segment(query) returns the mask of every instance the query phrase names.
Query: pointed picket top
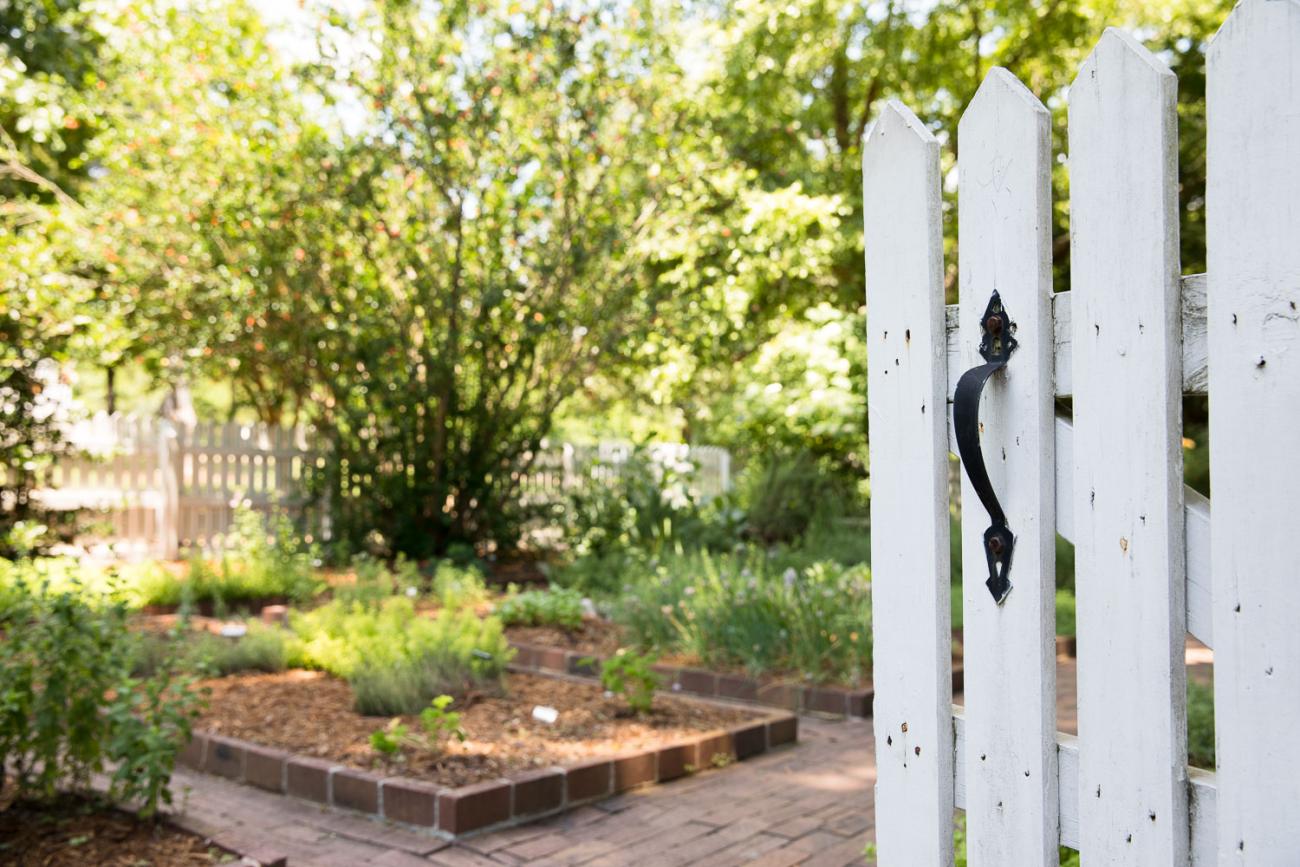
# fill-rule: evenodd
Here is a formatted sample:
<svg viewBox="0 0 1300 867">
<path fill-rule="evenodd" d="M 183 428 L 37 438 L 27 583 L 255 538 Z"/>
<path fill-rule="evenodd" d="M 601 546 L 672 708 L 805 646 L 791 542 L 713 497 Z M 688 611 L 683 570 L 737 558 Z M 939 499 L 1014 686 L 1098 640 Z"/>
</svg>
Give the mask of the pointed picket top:
<svg viewBox="0 0 1300 867">
<path fill-rule="evenodd" d="M 1038 115 L 1050 118 L 1050 113 L 1038 98 L 1010 71 L 1001 67 L 994 67 L 988 72 L 973 98 L 966 108 L 959 123 L 959 142 L 961 135 L 961 129 L 982 120 L 985 113 L 993 113 L 997 124 L 1004 123 L 1018 112 L 1031 119 Z"/>
<path fill-rule="evenodd" d="M 866 132 L 863 143 L 862 164 L 864 179 L 864 193 L 869 194 L 875 186 L 874 177 L 876 170 L 891 175 L 899 171 L 902 164 L 898 161 L 907 159 L 909 154 L 914 154 L 927 164 L 937 158 L 938 141 L 928 128 L 907 106 L 897 99 L 890 99 Z"/>
<path fill-rule="evenodd" d="M 909 131 L 920 141 L 928 143 L 937 143 L 937 140 L 923 122 L 903 103 L 897 99 L 891 97 L 880 114 L 870 125 L 864 137 L 864 160 L 871 149 L 878 146 L 888 134 L 896 130 Z"/>
<path fill-rule="evenodd" d="M 1206 64 L 1223 63 L 1247 63 L 1269 44 L 1293 49 L 1300 34 L 1300 0 L 1240 0 L 1209 44 Z M 1267 66 L 1253 62 L 1253 66 Z"/>
<path fill-rule="evenodd" d="M 1135 83 L 1145 80 L 1169 79 L 1176 84 L 1176 76 L 1168 66 L 1137 39 L 1126 31 L 1112 27 L 1108 27 L 1092 51 L 1080 66 L 1079 71 L 1072 85 L 1071 94 L 1073 98 L 1075 88 L 1088 85 L 1090 81 L 1110 75 L 1119 75 L 1128 82 Z"/>
</svg>

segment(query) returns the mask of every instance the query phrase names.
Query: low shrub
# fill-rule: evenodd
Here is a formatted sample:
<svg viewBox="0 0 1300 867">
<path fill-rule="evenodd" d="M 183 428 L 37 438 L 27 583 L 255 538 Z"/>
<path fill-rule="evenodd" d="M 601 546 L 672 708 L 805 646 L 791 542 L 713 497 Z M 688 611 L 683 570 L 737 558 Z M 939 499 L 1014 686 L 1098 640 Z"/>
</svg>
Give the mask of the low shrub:
<svg viewBox="0 0 1300 867">
<path fill-rule="evenodd" d="M 639 714 L 648 713 L 652 708 L 654 693 L 660 686 L 660 677 L 652 670 L 658 656 L 639 654 L 621 647 L 614 655 L 602 661 L 600 676 L 603 688 L 610 693 L 624 698 L 632 712 Z M 587 659 L 583 663 L 590 664 L 595 660 Z"/>
<path fill-rule="evenodd" d="M 635 645 L 643 649 L 690 653 L 709 665 L 742 666 L 752 672 L 794 672 L 811 679 L 857 683 L 869 672 L 871 653 L 871 617 L 868 567 L 848 567 L 832 562 L 817 562 L 803 568 L 783 567 L 765 551 L 752 549 L 735 553 L 675 552 L 624 575 L 624 595 L 612 603 L 614 618 L 626 628 Z"/>
<path fill-rule="evenodd" d="M 181 577 L 157 568 L 140 579 L 134 592 L 140 605 L 170 607 L 179 605 L 210 604 L 217 609 L 275 598 L 283 598 L 299 602 L 307 601 L 325 588 L 316 571 L 318 558 L 315 549 L 301 541 L 287 517 L 279 515 L 268 518 L 251 508 L 241 507 L 235 511 L 234 528 L 224 541 L 225 549 L 215 564 L 197 555 L 190 559 L 187 576 Z"/>
<path fill-rule="evenodd" d="M 485 603 L 489 599 L 483 574 L 480 568 L 474 563 L 462 564 L 447 559 L 437 562 L 430 585 L 431 593 L 444 608 L 454 608 L 471 607 Z"/>
<path fill-rule="evenodd" d="M 741 500 L 746 503 L 746 529 L 749 536 L 766 543 L 792 542 L 802 537 L 817 523 L 825 524 L 853 510 L 856 498 L 854 481 L 807 453 L 797 453 L 790 455 L 772 455 L 747 467 L 740 480 Z"/>
<path fill-rule="evenodd" d="M 557 626 L 568 629 L 576 629 L 581 626 L 583 615 L 583 596 L 572 589 L 556 588 L 520 592 L 512 585 L 506 598 L 496 605 L 495 612 L 505 625 L 546 626 Z"/>
<path fill-rule="evenodd" d="M 291 614 L 290 625 L 296 637 L 290 646 L 289 663 L 321 669 L 351 682 L 360 712 L 382 714 L 416 712 L 439 694 L 462 695 L 471 690 L 488 688 L 498 683 L 513 652 L 504 635 L 502 623 L 497 617 L 479 618 L 472 610 L 445 608 L 432 618 L 418 615 L 411 599 L 396 595 L 373 607 L 336 600 L 309 612 Z"/>
<path fill-rule="evenodd" d="M 235 638 L 205 634 L 200 637 L 188 654 L 188 659 L 193 669 L 210 676 L 220 676 L 249 671 L 272 673 L 284 671 L 288 666 L 289 653 L 286 632 L 281 628 L 250 622 L 245 635 Z"/>
<path fill-rule="evenodd" d="M 193 679 L 176 674 L 176 667 L 162 660 L 148 678 L 133 677 L 137 638 L 127 630 L 128 607 L 123 600 L 102 596 L 91 602 L 83 588 L 54 589 L 46 582 L 20 575 L 8 585 L 0 612 L 0 771 L 12 769 L 20 796 L 53 797 L 60 789 L 86 787 L 92 775 L 112 767 L 108 794 L 115 799 L 138 799 L 146 816 L 172 800 L 168 785 L 178 750 L 187 741 L 202 698 L 190 689 Z"/>
<path fill-rule="evenodd" d="M 341 584 L 333 589 L 333 598 L 349 604 L 355 602 L 369 608 L 376 608 L 386 599 L 398 594 L 417 595 L 424 582 L 416 564 L 399 554 L 391 570 L 384 561 L 363 553 L 353 558 L 351 563 L 356 579 L 350 584 Z"/>
</svg>

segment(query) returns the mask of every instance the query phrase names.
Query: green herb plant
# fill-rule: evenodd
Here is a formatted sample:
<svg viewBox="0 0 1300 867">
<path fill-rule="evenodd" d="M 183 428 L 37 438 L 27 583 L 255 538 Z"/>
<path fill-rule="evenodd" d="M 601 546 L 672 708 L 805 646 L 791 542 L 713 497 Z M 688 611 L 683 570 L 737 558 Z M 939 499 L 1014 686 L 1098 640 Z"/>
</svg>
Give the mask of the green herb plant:
<svg viewBox="0 0 1300 867">
<path fill-rule="evenodd" d="M 443 694 L 436 697 L 420 713 L 421 731 L 415 732 L 399 718 L 392 719 L 385 728 L 374 731 L 370 737 L 371 746 L 378 752 L 387 757 L 396 757 L 404 747 L 435 754 L 442 752 L 444 742 L 453 737 L 462 742 L 467 739 L 467 734 L 461 724 L 461 713 L 449 710 L 454 700 L 451 696 Z"/>
<path fill-rule="evenodd" d="M 515 585 L 509 585 L 507 597 L 496 606 L 495 612 L 506 625 L 543 626 L 556 626 L 571 630 L 581 627 L 583 616 L 582 595 L 575 590 L 560 588 L 519 592 Z"/>
<path fill-rule="evenodd" d="M 652 709 L 654 693 L 660 684 L 659 676 L 651 668 L 657 661 L 657 655 L 639 654 L 626 648 L 620 648 L 615 654 L 602 662 L 600 675 L 603 688 L 609 692 L 623 697 L 632 711 L 637 714 L 649 713 Z M 593 657 L 582 660 L 583 666 L 595 663 Z"/>
</svg>

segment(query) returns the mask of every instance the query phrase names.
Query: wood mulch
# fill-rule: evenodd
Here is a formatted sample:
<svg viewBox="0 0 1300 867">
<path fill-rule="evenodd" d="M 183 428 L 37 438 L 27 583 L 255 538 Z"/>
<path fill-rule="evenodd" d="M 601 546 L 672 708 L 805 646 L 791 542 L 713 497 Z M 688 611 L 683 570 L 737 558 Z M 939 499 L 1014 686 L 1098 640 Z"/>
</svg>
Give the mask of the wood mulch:
<svg viewBox="0 0 1300 867">
<path fill-rule="evenodd" d="M 441 754 L 405 747 L 397 759 L 388 759 L 370 746 L 370 734 L 388 724 L 388 718 L 362 716 L 354 711 L 352 692 L 347 683 L 322 673 L 297 670 L 278 674 L 243 674 L 202 682 L 211 691 L 209 707 L 197 728 L 363 769 L 421 779 L 454 788 L 538 767 L 576 763 L 589 758 L 613 756 L 682 740 L 693 734 L 720 729 L 763 714 L 657 695 L 652 713 L 639 717 L 628 712 L 622 699 L 610 698 L 595 684 L 522 673 L 509 673 L 503 695 L 474 694 L 458 700 L 451 710 L 462 712 L 461 724 L 469 736 L 465 742 L 449 741 Z M 553 707 L 560 715 L 553 725 L 532 718 L 536 706 Z M 421 731 L 417 717 L 402 720 L 415 732 Z"/>
<path fill-rule="evenodd" d="M 602 657 L 612 656 L 620 647 L 625 646 L 621 627 L 609 621 L 597 619 L 585 619 L 579 628 L 572 630 L 553 625 L 531 626 L 510 626 L 505 629 L 508 640 L 530 645 L 559 648 Z"/>
<path fill-rule="evenodd" d="M 171 867 L 233 863 L 238 860 L 235 856 L 195 836 L 160 822 L 147 821 L 100 803 L 72 796 L 47 804 L 21 800 L 0 811 L 0 865 L 13 865 L 49 867 L 136 867 L 141 864 Z"/>
</svg>

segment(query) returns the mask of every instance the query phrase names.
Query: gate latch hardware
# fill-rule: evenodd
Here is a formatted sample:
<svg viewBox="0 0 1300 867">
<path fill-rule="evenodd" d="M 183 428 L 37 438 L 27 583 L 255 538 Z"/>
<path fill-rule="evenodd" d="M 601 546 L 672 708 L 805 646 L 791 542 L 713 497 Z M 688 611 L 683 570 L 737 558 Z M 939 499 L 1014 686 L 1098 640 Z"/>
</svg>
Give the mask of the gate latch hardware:
<svg viewBox="0 0 1300 867">
<path fill-rule="evenodd" d="M 959 380 L 954 397 L 954 425 L 959 455 L 971 484 L 991 519 L 991 524 L 984 534 L 984 547 L 989 573 L 986 584 L 996 603 L 1001 605 L 1011 590 L 1009 575 L 1015 541 L 988 476 L 981 449 L 978 413 L 983 387 L 992 375 L 1006 366 L 1018 344 L 1014 336 L 1015 326 L 1002 304 L 999 294 L 994 290 L 980 322 L 983 334 L 979 350 L 986 363 L 968 370 Z"/>
</svg>

